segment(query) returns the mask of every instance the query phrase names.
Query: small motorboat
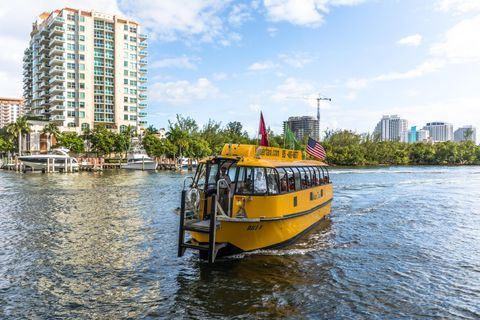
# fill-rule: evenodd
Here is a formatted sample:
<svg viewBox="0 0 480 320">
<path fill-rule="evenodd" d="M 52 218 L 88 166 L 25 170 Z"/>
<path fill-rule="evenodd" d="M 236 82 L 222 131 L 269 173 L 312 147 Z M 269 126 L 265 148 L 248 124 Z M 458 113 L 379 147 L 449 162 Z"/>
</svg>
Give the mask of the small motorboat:
<svg viewBox="0 0 480 320">
<path fill-rule="evenodd" d="M 156 161 L 149 157 L 145 150 L 138 139 L 139 138 L 132 138 L 132 145 L 128 153 L 127 158 L 127 163 L 122 166 L 123 169 L 136 170 L 156 170 L 157 166 Z"/>
<path fill-rule="evenodd" d="M 19 156 L 18 160 L 22 162 L 24 166 L 33 170 L 38 170 L 45 171 L 50 168 L 50 170 L 55 171 L 78 171 L 79 165 L 77 159 L 68 155 L 69 149 L 63 148 L 55 148 L 50 153 L 46 154 Z"/>
</svg>

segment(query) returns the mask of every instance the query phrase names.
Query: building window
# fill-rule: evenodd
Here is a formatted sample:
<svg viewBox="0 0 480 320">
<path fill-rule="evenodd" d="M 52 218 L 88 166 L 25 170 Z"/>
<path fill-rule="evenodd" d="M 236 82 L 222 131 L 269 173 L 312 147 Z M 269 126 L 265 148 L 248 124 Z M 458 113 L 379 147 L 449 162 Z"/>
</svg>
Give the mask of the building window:
<svg viewBox="0 0 480 320">
<path fill-rule="evenodd" d="M 83 35 L 79 35 L 79 41 L 83 41 L 81 42 L 85 41 L 85 36 Z"/>
<path fill-rule="evenodd" d="M 75 31 L 75 25 L 71 24 L 68 24 L 67 26 L 67 30 L 70 31 Z"/>
<path fill-rule="evenodd" d="M 71 41 L 75 41 L 75 35 L 73 34 L 69 34 L 71 33 L 67 34 L 67 40 Z"/>
<path fill-rule="evenodd" d="M 87 123 L 82 123 L 81 128 L 83 130 L 89 129 L 89 124 Z"/>
<path fill-rule="evenodd" d="M 75 44 L 68 43 L 67 46 L 67 50 L 71 50 L 74 51 L 75 49 Z"/>
<path fill-rule="evenodd" d="M 79 79 L 84 80 L 85 78 L 85 74 L 83 73 L 79 73 Z"/>
<path fill-rule="evenodd" d="M 79 92 L 79 99 L 83 99 L 81 100 L 85 99 L 85 92 Z"/>
<path fill-rule="evenodd" d="M 70 89 L 75 89 L 75 87 L 76 87 L 74 82 L 67 82 L 67 88 Z"/>
<path fill-rule="evenodd" d="M 67 53 L 67 59 L 70 59 L 75 60 L 75 58 L 76 58 L 74 53 Z"/>
<path fill-rule="evenodd" d="M 67 20 L 74 21 L 75 21 L 75 16 L 72 14 L 67 14 Z"/>
<path fill-rule="evenodd" d="M 75 127 L 75 123 L 73 122 L 69 122 L 68 125 L 68 127 Z"/>
<path fill-rule="evenodd" d="M 124 116 L 124 120 L 129 120 L 129 117 L 126 113 Z"/>
<path fill-rule="evenodd" d="M 67 69 L 75 69 L 75 63 L 67 63 Z"/>
<path fill-rule="evenodd" d="M 67 98 L 75 98 L 76 96 L 75 92 L 73 92 L 69 91 L 68 93 L 67 91 Z"/>
<path fill-rule="evenodd" d="M 85 27 L 84 26 L 80 26 L 79 29 L 80 32 L 84 32 L 85 31 Z"/>
<path fill-rule="evenodd" d="M 79 70 L 85 70 L 85 64 L 81 64 L 83 63 L 79 64 Z"/>
<path fill-rule="evenodd" d="M 67 72 L 67 79 L 71 80 L 73 79 L 74 81 L 75 77 L 75 73 L 69 72 Z"/>
<path fill-rule="evenodd" d="M 80 54 L 79 56 L 79 60 L 84 61 L 85 59 L 85 55 L 84 54 Z"/>
<path fill-rule="evenodd" d="M 75 117 L 75 111 L 67 111 L 67 116 L 70 117 Z"/>
<path fill-rule="evenodd" d="M 79 108 L 84 108 L 85 106 L 85 102 L 79 102 Z"/>
<path fill-rule="evenodd" d="M 127 31 L 128 31 L 128 26 L 126 23 L 124 26 L 124 30 Z"/>
<path fill-rule="evenodd" d="M 79 118 L 85 118 L 85 112 L 83 111 L 79 111 L 78 114 L 79 114 Z"/>
<path fill-rule="evenodd" d="M 80 16 L 79 18 L 80 22 L 85 22 L 85 17 L 84 16 Z"/>
<path fill-rule="evenodd" d="M 80 44 L 79 47 L 79 51 L 84 52 L 85 50 L 85 45 Z"/>
</svg>

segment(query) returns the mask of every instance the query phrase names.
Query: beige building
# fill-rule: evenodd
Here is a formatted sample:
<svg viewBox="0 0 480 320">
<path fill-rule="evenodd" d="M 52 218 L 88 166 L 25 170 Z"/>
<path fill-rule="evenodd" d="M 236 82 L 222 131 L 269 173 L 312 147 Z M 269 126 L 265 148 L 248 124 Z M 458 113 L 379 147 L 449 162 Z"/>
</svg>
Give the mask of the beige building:
<svg viewBox="0 0 480 320">
<path fill-rule="evenodd" d="M 4 98 L 0 97 L 0 129 L 11 123 L 16 121 L 18 117 L 24 115 L 24 100 L 15 98 Z"/>
<path fill-rule="evenodd" d="M 122 131 L 129 125 L 141 130 L 146 124 L 145 120 L 147 68 L 147 35 L 141 34 L 138 23 L 112 15 L 67 8 L 42 13 L 33 24 L 30 43 L 24 54 L 24 90 L 25 106 L 29 114 L 67 128 L 78 131 L 102 124 L 112 129 Z"/>
</svg>

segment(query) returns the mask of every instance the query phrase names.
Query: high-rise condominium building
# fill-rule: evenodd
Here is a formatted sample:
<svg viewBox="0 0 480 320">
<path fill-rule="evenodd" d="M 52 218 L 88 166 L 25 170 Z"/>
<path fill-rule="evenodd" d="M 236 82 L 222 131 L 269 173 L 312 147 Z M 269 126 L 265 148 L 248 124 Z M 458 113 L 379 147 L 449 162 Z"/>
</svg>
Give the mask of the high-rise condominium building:
<svg viewBox="0 0 480 320">
<path fill-rule="evenodd" d="M 309 136 L 316 140 L 320 139 L 319 138 L 319 119 L 312 116 L 301 116 L 299 117 L 288 117 L 288 121 L 284 121 L 284 125 L 283 129 L 285 134 L 287 125 L 290 130 L 294 133 L 298 141 L 303 141 L 304 138 Z"/>
<path fill-rule="evenodd" d="M 145 125 L 147 67 L 147 36 L 141 33 L 137 22 L 121 18 L 117 16 L 68 8 L 42 13 L 33 24 L 30 43 L 24 54 L 24 90 L 25 106 L 30 114 L 64 127 L 80 130 L 94 127 L 101 124 L 109 128 L 122 131 L 129 125 L 139 129 Z"/>
<path fill-rule="evenodd" d="M 427 130 L 429 131 L 430 139 L 434 142 L 453 141 L 453 128 L 452 124 L 450 124 L 443 122 L 432 122 L 426 124 L 423 129 Z"/>
<path fill-rule="evenodd" d="M 417 131 L 417 140 L 415 141 L 422 142 L 426 142 L 431 141 L 430 137 L 430 133 L 429 131 L 424 129 L 421 129 Z"/>
<path fill-rule="evenodd" d="M 395 141 L 408 142 L 408 121 L 404 119 L 401 119 L 398 115 L 394 115 L 390 116 L 386 115 L 382 117 L 382 118 L 375 128 L 374 133 L 375 135 L 379 136 L 382 141 Z"/>
<path fill-rule="evenodd" d="M 4 127 L 10 123 L 12 123 L 16 121 L 18 117 L 22 116 L 24 113 L 24 103 L 23 99 L 13 98 L 0 98 L 0 128 Z"/>
<path fill-rule="evenodd" d="M 454 133 L 454 140 L 459 142 L 468 140 L 472 141 L 476 144 L 476 128 L 470 125 L 469 125 L 458 128 Z"/>
</svg>

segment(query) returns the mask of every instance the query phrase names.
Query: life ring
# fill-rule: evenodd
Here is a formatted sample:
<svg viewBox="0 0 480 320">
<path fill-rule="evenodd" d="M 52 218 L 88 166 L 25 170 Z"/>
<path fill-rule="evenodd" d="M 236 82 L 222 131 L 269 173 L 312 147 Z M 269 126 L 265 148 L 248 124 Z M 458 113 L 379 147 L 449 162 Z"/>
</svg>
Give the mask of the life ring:
<svg viewBox="0 0 480 320">
<path fill-rule="evenodd" d="M 187 192 L 186 197 L 186 202 L 189 206 L 193 207 L 194 211 L 198 211 L 198 209 L 200 201 L 200 194 L 197 188 L 192 188 Z"/>
</svg>

